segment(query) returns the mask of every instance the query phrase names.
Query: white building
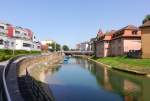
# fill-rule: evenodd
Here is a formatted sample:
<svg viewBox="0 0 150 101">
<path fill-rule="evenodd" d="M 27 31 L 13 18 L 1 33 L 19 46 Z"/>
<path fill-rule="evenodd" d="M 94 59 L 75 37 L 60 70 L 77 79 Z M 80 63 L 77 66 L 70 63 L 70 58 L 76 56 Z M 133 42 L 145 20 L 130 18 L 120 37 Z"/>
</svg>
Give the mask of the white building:
<svg viewBox="0 0 150 101">
<path fill-rule="evenodd" d="M 24 50 L 35 50 L 40 51 L 41 49 L 41 45 L 40 43 L 36 41 L 35 36 L 35 35 L 30 29 L 26 29 L 21 27 L 15 27 L 11 25 L 6 23 L 0 22 L 0 49 L 9 49 Z"/>
<path fill-rule="evenodd" d="M 42 46 L 43 45 L 46 45 L 54 43 L 57 43 L 55 41 L 51 40 L 45 40 L 41 41 Z M 50 46 L 48 46 L 48 49 L 52 49 L 52 47 Z"/>
<path fill-rule="evenodd" d="M 83 42 L 79 44 L 77 44 L 77 49 L 80 51 L 89 51 L 89 42 Z"/>
<path fill-rule="evenodd" d="M 0 34 L 0 49 L 13 49 L 15 44 L 15 40 L 11 38 L 5 36 L 1 36 Z"/>
</svg>

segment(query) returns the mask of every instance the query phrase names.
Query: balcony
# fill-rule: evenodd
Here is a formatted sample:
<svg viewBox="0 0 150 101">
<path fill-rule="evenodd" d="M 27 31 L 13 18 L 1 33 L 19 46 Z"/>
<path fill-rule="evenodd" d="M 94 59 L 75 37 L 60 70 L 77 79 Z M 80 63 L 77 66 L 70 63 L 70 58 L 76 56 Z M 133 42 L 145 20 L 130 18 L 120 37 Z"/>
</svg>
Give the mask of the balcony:
<svg viewBox="0 0 150 101">
<path fill-rule="evenodd" d="M 0 35 L 5 36 L 6 36 L 7 30 L 3 29 L 0 28 Z"/>
</svg>

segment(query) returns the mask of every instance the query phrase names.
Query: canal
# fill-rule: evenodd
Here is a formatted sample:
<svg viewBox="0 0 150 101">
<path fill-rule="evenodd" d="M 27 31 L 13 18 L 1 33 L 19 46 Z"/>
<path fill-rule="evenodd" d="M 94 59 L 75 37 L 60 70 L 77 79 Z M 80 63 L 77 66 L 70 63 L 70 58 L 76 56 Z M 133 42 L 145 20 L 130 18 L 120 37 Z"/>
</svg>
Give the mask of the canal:
<svg viewBox="0 0 150 101">
<path fill-rule="evenodd" d="M 51 70 L 47 73 L 46 77 L 46 81 L 48 84 L 50 89 L 53 93 L 54 98 L 55 96 L 56 101 L 150 101 L 150 79 L 146 77 L 135 75 L 125 73 L 114 70 L 108 69 L 97 64 L 80 58 L 71 58 L 67 61 L 63 63 L 61 66 Z"/>
</svg>

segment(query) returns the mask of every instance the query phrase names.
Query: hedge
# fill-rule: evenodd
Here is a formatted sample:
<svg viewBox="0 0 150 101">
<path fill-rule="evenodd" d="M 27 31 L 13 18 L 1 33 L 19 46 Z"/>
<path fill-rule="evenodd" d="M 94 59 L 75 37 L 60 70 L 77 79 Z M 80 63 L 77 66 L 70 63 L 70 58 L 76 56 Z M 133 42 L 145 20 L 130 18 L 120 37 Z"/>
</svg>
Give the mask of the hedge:
<svg viewBox="0 0 150 101">
<path fill-rule="evenodd" d="M 13 54 L 13 50 L 7 49 L 0 49 L 0 61 L 2 61 L 7 60 L 16 55 L 30 54 L 41 54 L 41 51 L 33 51 L 19 50 L 15 50 L 14 52 L 14 56 Z"/>
</svg>

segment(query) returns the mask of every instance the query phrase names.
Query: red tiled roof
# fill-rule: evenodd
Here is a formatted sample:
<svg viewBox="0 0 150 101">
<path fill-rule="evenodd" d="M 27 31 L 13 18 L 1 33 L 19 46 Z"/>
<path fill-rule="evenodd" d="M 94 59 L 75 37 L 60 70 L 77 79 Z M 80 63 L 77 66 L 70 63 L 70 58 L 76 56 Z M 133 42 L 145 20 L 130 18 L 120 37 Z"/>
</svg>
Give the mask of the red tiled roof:
<svg viewBox="0 0 150 101">
<path fill-rule="evenodd" d="M 119 32 L 125 30 L 139 30 L 139 28 L 133 25 L 129 25 L 127 26 L 122 28 L 116 31 L 117 32 Z"/>
<path fill-rule="evenodd" d="M 105 40 L 111 40 L 112 38 L 112 36 L 110 35 L 105 35 L 104 41 Z"/>
<path fill-rule="evenodd" d="M 100 36 L 100 40 L 111 40 L 112 39 L 112 35 L 114 32 L 114 30 L 113 30 L 109 32 L 107 32 L 104 34 Z"/>
<path fill-rule="evenodd" d="M 129 25 L 125 27 L 122 29 L 127 29 L 134 30 L 138 30 L 138 27 L 137 27 L 133 25 Z"/>
</svg>

